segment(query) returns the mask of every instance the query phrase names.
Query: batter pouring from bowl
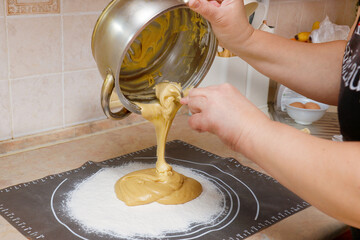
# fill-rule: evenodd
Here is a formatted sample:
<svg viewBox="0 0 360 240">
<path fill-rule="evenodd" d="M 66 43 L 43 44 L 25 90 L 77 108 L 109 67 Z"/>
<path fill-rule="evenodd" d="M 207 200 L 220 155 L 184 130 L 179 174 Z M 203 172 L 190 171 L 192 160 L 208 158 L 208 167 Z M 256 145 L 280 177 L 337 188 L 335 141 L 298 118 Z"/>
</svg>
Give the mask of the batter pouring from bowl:
<svg viewBox="0 0 360 240">
<path fill-rule="evenodd" d="M 193 179 L 185 176 L 174 171 L 171 166 L 167 163 L 164 156 L 165 152 L 165 146 L 167 135 L 173 120 L 177 112 L 181 106 L 180 100 L 182 91 L 179 83 L 169 82 L 162 82 L 155 86 L 157 101 L 150 103 L 135 103 L 141 108 L 142 116 L 154 124 L 157 138 L 157 157 L 156 168 L 140 170 L 130 173 L 119 179 L 115 185 L 115 191 L 118 198 L 130 206 L 141 205 L 156 202 L 163 204 L 183 204 L 196 198 L 202 193 L 202 187 L 200 183 Z"/>
</svg>

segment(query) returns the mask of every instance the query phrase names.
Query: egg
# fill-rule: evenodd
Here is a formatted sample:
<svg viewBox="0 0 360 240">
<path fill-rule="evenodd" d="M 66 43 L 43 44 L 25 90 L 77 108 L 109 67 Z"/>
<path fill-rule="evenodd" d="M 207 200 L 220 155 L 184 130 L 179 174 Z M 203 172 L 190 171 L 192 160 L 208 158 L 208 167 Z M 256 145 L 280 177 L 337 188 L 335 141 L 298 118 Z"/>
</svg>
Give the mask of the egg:
<svg viewBox="0 0 360 240">
<path fill-rule="evenodd" d="M 321 109 L 319 105 L 313 102 L 307 102 L 305 105 L 305 109 Z"/>
<path fill-rule="evenodd" d="M 305 105 L 303 103 L 299 102 L 294 102 L 288 105 L 299 108 L 305 108 Z"/>
</svg>

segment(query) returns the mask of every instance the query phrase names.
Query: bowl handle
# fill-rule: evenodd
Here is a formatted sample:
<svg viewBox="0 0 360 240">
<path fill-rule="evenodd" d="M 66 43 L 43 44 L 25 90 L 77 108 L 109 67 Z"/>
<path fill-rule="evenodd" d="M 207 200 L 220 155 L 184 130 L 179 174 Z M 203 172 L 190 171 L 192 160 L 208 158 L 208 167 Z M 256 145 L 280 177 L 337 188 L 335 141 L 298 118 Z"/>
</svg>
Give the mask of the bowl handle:
<svg viewBox="0 0 360 240">
<path fill-rule="evenodd" d="M 128 116 L 131 112 L 125 108 L 123 108 L 117 112 L 112 112 L 110 108 L 110 98 L 115 86 L 115 83 L 114 78 L 111 72 L 109 71 L 103 83 L 101 93 L 101 105 L 105 115 L 111 119 L 122 119 Z"/>
</svg>

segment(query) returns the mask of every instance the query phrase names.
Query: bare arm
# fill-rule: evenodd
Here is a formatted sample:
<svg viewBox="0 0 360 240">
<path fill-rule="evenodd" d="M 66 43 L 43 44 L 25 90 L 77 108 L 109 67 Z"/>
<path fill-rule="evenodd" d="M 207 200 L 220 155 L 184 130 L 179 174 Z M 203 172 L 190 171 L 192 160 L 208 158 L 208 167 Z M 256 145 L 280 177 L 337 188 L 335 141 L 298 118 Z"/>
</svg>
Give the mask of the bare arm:
<svg viewBox="0 0 360 240">
<path fill-rule="evenodd" d="M 281 123 L 271 121 L 258 109 L 254 106 L 231 85 L 224 85 L 190 90 L 189 96 L 182 100 L 182 104 L 187 104 L 193 114 L 189 120 L 189 124 L 192 128 L 201 132 L 207 131 L 217 135 L 220 139 L 234 150 L 242 153 L 260 166 L 283 185 L 322 211 L 352 226 L 360 227 L 360 142 L 352 142 L 342 143 L 325 140 L 314 137 Z"/>
<path fill-rule="evenodd" d="M 246 18 L 244 11 L 243 1 L 235 0 L 226 0 L 219 4 L 215 1 L 197 0 L 191 0 L 189 4 L 192 9 L 200 13 L 211 22 L 214 31 L 222 46 L 232 51 L 242 58 L 263 74 L 280 83 L 310 98 L 326 103 L 337 105 L 340 83 L 342 60 L 345 48 L 346 41 L 339 41 L 321 44 L 309 44 L 292 41 L 276 35 L 253 29 Z"/>
<path fill-rule="evenodd" d="M 247 42 L 240 47 L 233 50 L 242 58 L 260 72 L 272 79 L 290 88 L 295 91 L 315 100 L 333 105 L 337 105 L 340 86 L 342 60 L 346 44 L 345 40 L 319 44 L 312 44 L 297 42 L 258 30 L 256 30 Z"/>
<path fill-rule="evenodd" d="M 268 122 L 255 133 L 255 129 L 236 146 L 238 151 L 242 152 L 248 157 L 254 161 L 267 171 L 270 175 L 274 176 L 279 182 L 311 204 L 327 214 L 347 224 L 360 228 L 360 160 L 360 142 L 349 142 L 343 143 L 330 141 L 314 137 L 303 133 L 289 126 L 275 122 Z"/>
<path fill-rule="evenodd" d="M 328 214 L 352 226 L 360 227 L 360 142 L 350 142 L 342 143 L 329 141 L 313 137 L 281 123 L 271 121 L 232 86 L 227 84 L 203 89 L 194 89 L 190 91 L 189 96 L 182 100 L 182 104 L 187 104 L 193 114 L 189 120 L 190 127 L 201 132 L 207 131 L 217 135 L 225 143 L 235 150 L 242 153 L 262 167 L 282 184 L 316 207 Z M 340 41 L 323 44 L 308 44 L 295 42 L 270 34 L 255 30 L 248 24 L 243 12 L 243 2 L 238 0 L 224 0 L 221 5 L 217 1 L 195 0 L 190 0 L 190 6 L 204 16 L 210 21 L 217 36 L 223 46 L 236 53 L 251 64 L 261 72 L 301 93 L 319 101 L 336 104 L 339 92 L 340 79 L 342 60 L 346 42 Z M 199 6 L 195 9 L 195 2 L 199 2 Z"/>
</svg>

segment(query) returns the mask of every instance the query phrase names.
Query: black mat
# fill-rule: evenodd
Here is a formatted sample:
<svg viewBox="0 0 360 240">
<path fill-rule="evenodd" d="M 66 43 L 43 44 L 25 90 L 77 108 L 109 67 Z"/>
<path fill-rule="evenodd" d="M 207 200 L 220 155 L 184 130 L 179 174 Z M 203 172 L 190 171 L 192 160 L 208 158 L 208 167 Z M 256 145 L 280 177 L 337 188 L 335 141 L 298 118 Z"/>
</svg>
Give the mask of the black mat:
<svg viewBox="0 0 360 240">
<path fill-rule="evenodd" d="M 224 186 L 229 204 L 226 215 L 222 216 L 223 219 L 214 222 L 214 226 L 203 228 L 199 227 L 187 232 L 182 236 L 169 234 L 163 239 L 244 239 L 308 207 L 309 204 L 290 192 L 271 177 L 239 164 L 234 158 L 223 158 L 181 141 L 167 142 L 166 151 L 166 158 L 169 163 L 191 168 L 212 177 L 215 182 Z M 80 181 L 92 175 L 104 167 L 115 166 L 120 166 L 129 162 L 137 161 L 146 163 L 155 162 L 156 146 L 99 163 L 88 162 L 81 167 L 70 171 L 45 177 L 41 179 L 17 185 L 0 190 L 0 214 L 12 225 L 28 239 L 48 239 L 53 240 L 90 239 L 94 240 L 103 239 L 116 239 L 110 236 L 98 235 L 89 232 L 67 219 L 58 219 L 61 214 L 56 211 L 56 206 L 61 204 L 62 199 L 71 189 L 71 183 Z M 76 229 L 77 235 L 73 234 L 69 229 Z"/>
</svg>

